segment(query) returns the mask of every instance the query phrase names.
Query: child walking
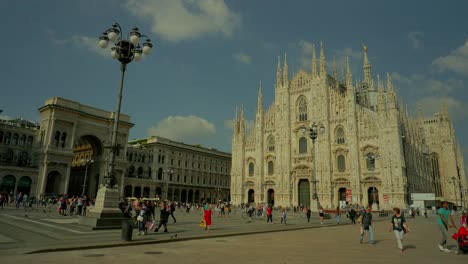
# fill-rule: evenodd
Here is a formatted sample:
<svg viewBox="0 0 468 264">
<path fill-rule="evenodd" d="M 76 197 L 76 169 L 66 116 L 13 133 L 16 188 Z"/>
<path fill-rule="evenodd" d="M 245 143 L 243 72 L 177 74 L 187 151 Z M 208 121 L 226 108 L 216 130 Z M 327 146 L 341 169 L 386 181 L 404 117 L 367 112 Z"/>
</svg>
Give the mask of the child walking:
<svg viewBox="0 0 468 264">
<path fill-rule="evenodd" d="M 286 218 L 286 212 L 284 208 L 282 211 L 281 222 L 282 225 L 284 221 L 284 225 L 287 225 Z"/>
</svg>

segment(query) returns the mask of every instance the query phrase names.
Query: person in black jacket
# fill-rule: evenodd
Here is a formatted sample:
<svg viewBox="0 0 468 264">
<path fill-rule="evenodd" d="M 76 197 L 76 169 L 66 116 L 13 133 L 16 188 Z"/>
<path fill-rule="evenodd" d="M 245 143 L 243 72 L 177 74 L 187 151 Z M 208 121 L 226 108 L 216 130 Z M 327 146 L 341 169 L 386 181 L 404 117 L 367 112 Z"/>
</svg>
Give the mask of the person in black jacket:
<svg viewBox="0 0 468 264">
<path fill-rule="evenodd" d="M 352 223 L 352 224 L 356 224 L 355 217 L 356 219 L 356 210 L 355 212 L 354 208 L 351 208 L 349 212 L 349 217 Z"/>
<path fill-rule="evenodd" d="M 160 212 L 160 218 L 158 227 L 155 230 L 155 232 L 159 232 L 157 231 L 162 227 L 160 226 L 164 226 L 164 232 L 168 232 L 167 228 L 167 224 L 169 215 L 169 211 L 167 210 L 167 206 L 165 202 L 164 201 L 161 205 Z"/>
<path fill-rule="evenodd" d="M 363 243 L 363 239 L 365 231 L 368 231 L 368 243 L 370 244 L 374 244 L 373 237 L 372 223 L 372 219 L 371 208 L 369 207 L 367 207 L 365 211 L 360 217 L 361 218 L 360 225 L 361 230 L 360 231 L 361 235 L 360 236 L 360 243 Z"/>
</svg>

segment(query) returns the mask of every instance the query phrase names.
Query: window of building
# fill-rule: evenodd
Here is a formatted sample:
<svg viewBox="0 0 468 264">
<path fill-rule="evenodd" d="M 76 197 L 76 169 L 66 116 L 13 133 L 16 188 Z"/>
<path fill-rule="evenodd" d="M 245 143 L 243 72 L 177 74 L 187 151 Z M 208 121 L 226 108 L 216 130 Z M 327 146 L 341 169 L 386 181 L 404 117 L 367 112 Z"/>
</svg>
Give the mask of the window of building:
<svg viewBox="0 0 468 264">
<path fill-rule="evenodd" d="M 188 176 L 184 175 L 184 183 L 188 182 L 187 181 L 187 177 Z"/>
<path fill-rule="evenodd" d="M 299 153 L 302 154 L 307 153 L 307 139 L 305 137 L 301 137 L 299 140 Z"/>
<path fill-rule="evenodd" d="M 171 159 L 171 160 L 170 164 L 173 165 L 174 161 L 174 159 Z"/>
<path fill-rule="evenodd" d="M 165 162 L 165 156 L 163 154 L 162 158 L 162 162 L 160 163 L 164 164 Z"/>
<path fill-rule="evenodd" d="M 336 136 L 335 134 L 336 140 L 336 144 L 345 144 L 345 135 L 343 127 L 342 128 L 341 126 L 336 129 Z"/>
<path fill-rule="evenodd" d="M 57 147 L 59 147 L 60 139 L 60 131 L 57 130 L 55 133 L 54 140 L 54 145 Z"/>
<path fill-rule="evenodd" d="M 345 159 L 344 155 L 340 155 L 337 157 L 337 161 L 338 171 L 341 172 L 345 172 L 346 168 L 345 161 Z"/>
<path fill-rule="evenodd" d="M 4 132 L 2 131 L 0 131 L 0 144 L 3 143 L 3 138 Z"/>
<path fill-rule="evenodd" d="M 268 164 L 268 175 L 273 175 L 274 173 L 274 165 L 273 161 L 269 161 Z"/>
<path fill-rule="evenodd" d="M 64 148 L 65 148 L 66 143 L 67 133 L 65 132 L 63 132 L 61 138 L 61 147 Z"/>
<path fill-rule="evenodd" d="M 248 169 L 249 167 L 249 176 L 253 176 L 254 174 L 254 163 L 252 162 L 250 162 L 249 165 Z"/>
<path fill-rule="evenodd" d="M 19 135 L 15 133 L 15 135 L 14 133 L 11 141 L 12 146 L 13 145 L 17 145 L 18 143 Z"/>
<path fill-rule="evenodd" d="M 307 102 L 304 96 L 301 96 L 298 101 L 298 120 L 300 121 L 304 121 L 308 120 L 307 111 Z"/>
<path fill-rule="evenodd" d="M 368 170 L 374 170 L 375 168 L 375 158 L 366 158 L 366 166 Z M 368 153 L 366 157 L 374 157 L 376 156 L 372 153 Z"/>
<path fill-rule="evenodd" d="M 144 175 L 143 174 L 143 168 L 141 167 L 139 167 L 137 171 L 137 175 L 140 176 Z"/>
<path fill-rule="evenodd" d="M 177 174 L 177 182 L 180 182 L 180 176 L 181 175 Z"/>
<path fill-rule="evenodd" d="M 273 136 L 271 135 L 268 139 L 267 146 L 267 150 L 270 152 L 274 152 L 275 150 L 275 141 Z"/>
<path fill-rule="evenodd" d="M 157 175 L 158 180 L 162 180 L 163 169 L 161 168 L 159 168 L 158 171 L 158 177 Z"/>
<path fill-rule="evenodd" d="M 185 161 L 185 167 L 187 167 L 188 163 L 189 162 Z"/>
<path fill-rule="evenodd" d="M 22 134 L 24 135 L 20 135 L 22 136 L 20 137 L 18 145 L 24 147 L 26 142 L 26 135 Z"/>
</svg>

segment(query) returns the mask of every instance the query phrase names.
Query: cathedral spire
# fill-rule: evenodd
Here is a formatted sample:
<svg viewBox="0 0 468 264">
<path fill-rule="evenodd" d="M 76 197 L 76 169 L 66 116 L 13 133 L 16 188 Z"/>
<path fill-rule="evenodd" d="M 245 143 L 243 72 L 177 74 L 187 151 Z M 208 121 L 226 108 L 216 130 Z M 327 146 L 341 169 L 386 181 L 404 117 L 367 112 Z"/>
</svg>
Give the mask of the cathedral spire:
<svg viewBox="0 0 468 264">
<path fill-rule="evenodd" d="M 276 76 L 277 78 L 276 83 L 276 87 L 278 88 L 280 87 L 282 83 L 281 70 L 280 60 L 280 56 L 278 56 L 278 60 L 277 71 Z"/>
<path fill-rule="evenodd" d="M 244 135 L 245 131 L 245 127 L 244 114 L 244 108 L 242 104 L 240 112 L 239 129 L 239 133 L 241 136 Z"/>
<path fill-rule="evenodd" d="M 233 137 L 236 137 L 238 135 L 239 131 L 239 125 L 238 110 L 238 106 L 236 106 L 236 112 L 234 122 L 234 126 Z"/>
<path fill-rule="evenodd" d="M 368 59 L 367 52 L 367 46 L 365 45 L 363 45 L 364 60 L 363 64 L 364 76 L 364 80 L 370 87 L 371 83 L 371 67 L 370 63 Z"/>
<path fill-rule="evenodd" d="M 352 85 L 352 76 L 350 68 L 349 57 L 347 57 L 346 74 L 346 85 L 347 87 L 351 87 Z"/>
<path fill-rule="evenodd" d="M 315 50 L 315 44 L 313 44 L 312 61 L 312 67 L 311 65 L 312 71 L 312 77 L 313 79 L 317 79 L 318 77 L 317 66 L 317 62 Z"/>
<path fill-rule="evenodd" d="M 284 58 L 283 75 L 283 84 L 286 88 L 287 86 L 289 81 L 288 72 L 287 55 L 285 52 Z"/>
<path fill-rule="evenodd" d="M 393 94 L 394 90 L 394 89 L 391 77 L 391 76 L 387 71 L 387 90 L 393 91 L 392 92 Z"/>
<path fill-rule="evenodd" d="M 336 60 L 334 56 L 333 59 L 333 77 L 337 83 L 338 80 L 338 76 L 337 69 Z"/>
<path fill-rule="evenodd" d="M 325 58 L 323 46 L 321 41 L 320 56 L 320 78 L 325 78 L 326 76 L 326 63 Z"/>
<path fill-rule="evenodd" d="M 257 113 L 261 113 L 263 110 L 263 103 L 262 90 L 262 86 L 261 81 L 260 79 L 259 86 L 258 96 L 257 109 Z"/>
</svg>

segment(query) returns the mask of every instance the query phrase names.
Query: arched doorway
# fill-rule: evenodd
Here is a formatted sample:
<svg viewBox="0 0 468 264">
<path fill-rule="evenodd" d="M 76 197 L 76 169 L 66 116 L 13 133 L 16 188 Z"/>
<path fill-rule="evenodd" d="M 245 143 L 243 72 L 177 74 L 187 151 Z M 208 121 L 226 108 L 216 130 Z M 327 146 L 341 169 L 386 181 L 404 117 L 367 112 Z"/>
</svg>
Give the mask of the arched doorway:
<svg viewBox="0 0 468 264">
<path fill-rule="evenodd" d="M 248 194 L 248 203 L 254 203 L 255 201 L 255 191 L 253 189 L 249 189 Z"/>
<path fill-rule="evenodd" d="M 157 187 L 155 191 L 156 196 L 158 197 L 162 197 L 162 191 L 161 187 Z"/>
<path fill-rule="evenodd" d="M 80 195 L 83 193 L 90 197 L 95 197 L 97 193 L 99 184 L 99 175 L 101 159 L 103 148 L 101 141 L 96 137 L 92 135 L 85 135 L 75 141 L 73 149 L 74 157 L 72 161 L 68 186 L 68 195 Z"/>
<path fill-rule="evenodd" d="M 31 178 L 27 176 L 23 176 L 23 178 L 22 176 L 18 182 L 17 189 L 17 193 L 21 192 L 24 194 L 28 194 L 29 196 L 31 188 L 32 180 Z"/>
<path fill-rule="evenodd" d="M 139 198 L 141 198 L 141 188 L 140 186 L 136 186 L 134 189 L 134 197 Z"/>
<path fill-rule="evenodd" d="M 298 184 L 298 199 L 299 205 L 304 205 L 302 206 L 310 207 L 310 184 L 309 180 L 305 179 L 301 179 Z"/>
<path fill-rule="evenodd" d="M 188 201 L 189 203 L 193 203 L 193 192 L 194 194 L 193 190 L 189 190 L 188 195 Z"/>
<path fill-rule="evenodd" d="M 199 203 L 200 203 L 200 192 L 201 191 L 197 190 L 196 189 L 195 194 L 194 202 Z"/>
<path fill-rule="evenodd" d="M 374 203 L 378 206 L 379 204 L 379 198 L 378 189 L 374 186 L 368 188 L 368 205 L 373 207 Z"/>
<path fill-rule="evenodd" d="M 126 198 L 131 197 L 132 197 L 132 186 L 130 185 L 126 185 L 124 188 L 124 195 Z"/>
<path fill-rule="evenodd" d="M 143 197 L 148 198 L 149 198 L 150 194 L 150 188 L 148 187 L 144 187 L 143 190 Z"/>
<path fill-rule="evenodd" d="M 341 208 L 346 205 L 346 188 L 339 188 L 338 191 L 338 204 L 340 207 Z"/>
<path fill-rule="evenodd" d="M 275 193 L 273 189 L 268 189 L 267 196 L 268 194 L 267 198 L 267 202 L 269 206 L 270 204 L 273 208 L 274 207 Z"/>
<path fill-rule="evenodd" d="M 47 180 L 45 192 L 46 195 L 57 195 L 61 194 L 59 190 L 61 179 L 62 181 L 62 175 L 57 171 L 51 171 L 47 176 Z"/>
<path fill-rule="evenodd" d="M 16 180 L 15 176 L 11 175 L 7 175 L 3 177 L 0 187 L 0 192 L 3 193 L 9 194 L 14 192 L 15 188 Z"/>
<path fill-rule="evenodd" d="M 184 190 L 182 190 L 181 195 L 181 202 L 184 202 L 184 204 L 187 200 L 187 192 L 184 188 Z"/>
</svg>

